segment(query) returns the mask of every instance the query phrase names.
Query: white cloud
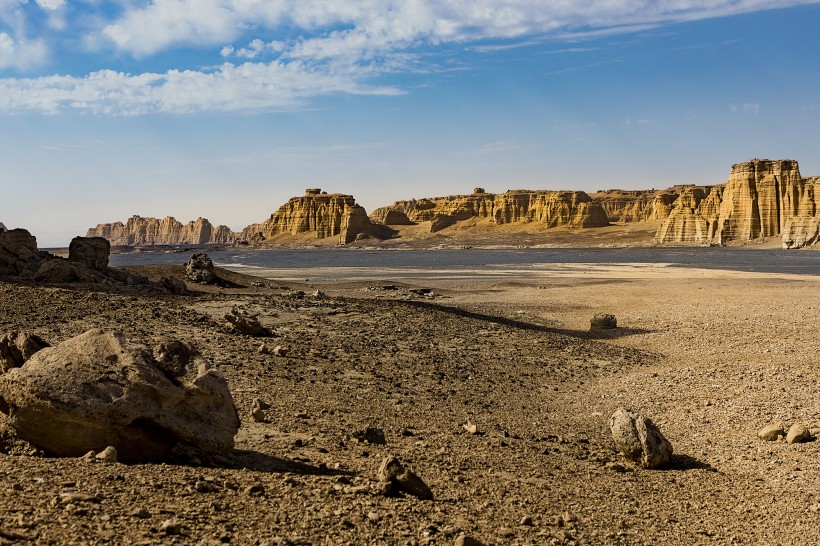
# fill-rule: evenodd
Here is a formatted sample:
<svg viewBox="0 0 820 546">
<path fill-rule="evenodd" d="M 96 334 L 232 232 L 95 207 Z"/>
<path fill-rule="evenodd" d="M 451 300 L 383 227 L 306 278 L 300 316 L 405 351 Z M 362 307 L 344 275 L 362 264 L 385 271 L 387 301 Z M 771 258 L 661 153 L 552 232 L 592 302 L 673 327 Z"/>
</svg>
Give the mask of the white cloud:
<svg viewBox="0 0 820 546">
<path fill-rule="evenodd" d="M 761 105 L 759 103 L 755 103 L 743 102 L 745 103 L 736 104 L 734 103 L 730 104 L 730 108 L 731 112 L 736 113 L 748 113 L 756 115 L 760 112 Z"/>
<path fill-rule="evenodd" d="M 36 4 L 42 8 L 48 10 L 56 10 L 61 8 L 66 5 L 66 0 L 36 0 Z"/>
<path fill-rule="evenodd" d="M 11 68 L 21 70 L 42 62 L 47 55 L 48 50 L 44 43 L 38 40 L 30 42 L 26 41 L 19 42 L 14 40 L 10 35 L 0 32 L 0 69 Z"/>
<path fill-rule="evenodd" d="M 59 76 L 36 78 L 8 78 L 0 80 L 0 110 L 11 112 L 34 110 L 52 114 L 68 109 L 100 114 L 123 115 L 138 115 L 155 112 L 168 113 L 189 113 L 203 111 L 275 110 L 299 106 L 308 97 L 338 93 L 392 95 L 401 91 L 390 87 L 373 87 L 359 84 L 360 77 L 353 77 L 347 70 L 335 71 L 331 66 L 321 72 L 299 62 L 286 63 L 274 61 L 269 63 L 224 64 L 212 71 L 185 71 L 171 70 L 163 74 L 149 73 L 134 75 L 107 70 L 95 72 L 85 77 Z"/>
</svg>

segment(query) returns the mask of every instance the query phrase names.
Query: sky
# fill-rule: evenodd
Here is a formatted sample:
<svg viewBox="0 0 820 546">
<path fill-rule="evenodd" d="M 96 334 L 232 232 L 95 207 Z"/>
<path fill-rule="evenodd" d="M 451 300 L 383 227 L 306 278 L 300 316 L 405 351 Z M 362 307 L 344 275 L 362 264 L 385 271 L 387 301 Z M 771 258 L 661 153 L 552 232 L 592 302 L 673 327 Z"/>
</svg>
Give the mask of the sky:
<svg viewBox="0 0 820 546">
<path fill-rule="evenodd" d="M 309 186 L 352 195 L 369 211 L 402 199 L 469 193 L 478 185 L 493 193 L 514 189 L 642 189 L 724 182 L 732 164 L 755 158 L 797 159 L 803 176 L 820 175 L 820 0 L 471 0 L 0 0 L 0 223 L 30 229 L 42 247 L 63 246 L 95 224 L 127 219 L 134 214 L 187 221 L 201 217 L 237 230 L 262 219 Z"/>
</svg>

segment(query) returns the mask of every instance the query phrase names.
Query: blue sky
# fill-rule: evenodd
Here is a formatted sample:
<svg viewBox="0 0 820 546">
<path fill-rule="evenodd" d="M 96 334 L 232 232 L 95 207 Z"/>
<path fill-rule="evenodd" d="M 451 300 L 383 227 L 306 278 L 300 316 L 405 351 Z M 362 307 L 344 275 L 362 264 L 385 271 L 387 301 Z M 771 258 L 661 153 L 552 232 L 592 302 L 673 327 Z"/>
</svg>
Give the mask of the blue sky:
<svg viewBox="0 0 820 546">
<path fill-rule="evenodd" d="M 820 175 L 817 132 L 820 125 L 820 1 L 716 0 L 607 1 L 489 0 L 318 1 L 302 0 L 0 0 L 0 161 L 3 166 L 0 223 L 29 228 L 43 246 L 63 245 L 97 223 L 124 220 L 133 214 L 189 220 L 201 216 L 237 229 L 261 220 L 306 186 L 353 194 L 369 211 L 398 199 L 470 192 L 475 185 L 499 192 L 514 188 L 551 189 L 660 188 L 682 183 L 723 183 L 731 164 L 757 157 L 798 159 L 803 175 Z"/>
</svg>

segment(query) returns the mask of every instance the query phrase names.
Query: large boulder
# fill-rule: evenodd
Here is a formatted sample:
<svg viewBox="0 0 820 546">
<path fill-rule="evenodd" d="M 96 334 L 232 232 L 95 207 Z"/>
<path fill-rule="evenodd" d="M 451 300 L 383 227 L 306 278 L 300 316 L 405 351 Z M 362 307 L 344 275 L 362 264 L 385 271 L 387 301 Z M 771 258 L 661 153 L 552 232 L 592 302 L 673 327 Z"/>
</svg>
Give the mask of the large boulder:
<svg viewBox="0 0 820 546">
<path fill-rule="evenodd" d="M 610 418 L 610 429 L 617 448 L 626 458 L 643 467 L 652 469 L 661 467 L 670 461 L 673 453 L 673 447 L 651 420 L 643 416 L 634 414 L 623 408 L 618 408 Z"/>
<path fill-rule="evenodd" d="M 0 230 L 0 243 L 5 243 L 15 251 L 26 251 L 32 253 L 37 251 L 37 242 L 35 237 L 30 234 L 27 230 L 18 228 L 19 229 L 5 230 Z"/>
<path fill-rule="evenodd" d="M 216 280 L 216 275 L 212 260 L 204 253 L 194 253 L 186 264 L 186 276 L 189 281 L 205 284 L 210 284 Z"/>
<path fill-rule="evenodd" d="M 0 410 L 8 416 L 8 424 L 24 439 L 47 453 L 63 456 L 80 456 L 92 450 L 99 452 L 108 446 L 114 446 L 122 462 L 161 461 L 179 444 L 211 453 L 222 453 L 232 450 L 239 419 L 224 376 L 197 357 L 184 344 L 166 343 L 157 349 L 157 357 L 147 346 L 126 340 L 123 336 L 92 329 L 57 346 L 40 350 L 21 367 L 12 369 L 0 377 Z"/>
<path fill-rule="evenodd" d="M 103 270 L 108 267 L 111 245 L 107 239 L 100 237 L 76 237 L 70 242 L 68 260 L 82 264 L 92 269 Z"/>
</svg>

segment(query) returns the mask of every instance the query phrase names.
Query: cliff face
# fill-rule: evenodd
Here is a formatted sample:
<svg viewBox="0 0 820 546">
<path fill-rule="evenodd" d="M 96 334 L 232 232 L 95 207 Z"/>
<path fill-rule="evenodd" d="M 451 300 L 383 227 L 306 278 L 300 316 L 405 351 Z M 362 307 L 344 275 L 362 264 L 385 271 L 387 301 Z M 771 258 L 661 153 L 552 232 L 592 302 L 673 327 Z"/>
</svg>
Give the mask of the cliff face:
<svg viewBox="0 0 820 546">
<path fill-rule="evenodd" d="M 133 216 L 124 224 L 120 222 L 101 224 L 87 231 L 87 237 L 101 237 L 106 239 L 114 246 L 168 245 L 185 244 L 199 245 L 210 244 L 222 244 L 234 242 L 237 237 L 227 226 L 222 225 L 215 227 L 206 219 L 200 218 L 183 225 L 172 217 L 167 217 L 161 220 L 154 218 L 145 218 L 138 216 Z"/>
<path fill-rule="evenodd" d="M 355 203 L 355 199 L 351 195 L 321 193 L 319 189 L 308 189 L 305 196 L 292 198 L 271 215 L 269 219 L 259 224 L 250 224 L 241 234 L 242 239 L 251 242 L 261 242 L 281 234 L 297 235 L 304 233 L 315 233 L 317 238 L 338 237 L 340 242 L 347 244 L 359 238 L 371 236 L 382 238 L 389 236 L 390 229 L 372 223 L 363 207 Z"/>
<path fill-rule="evenodd" d="M 795 248 L 815 244 L 820 238 L 820 219 L 817 214 L 816 188 L 818 188 L 818 178 L 802 179 L 797 162 L 792 160 L 755 160 L 733 165 L 726 184 L 709 188 L 695 188 L 685 197 L 682 193 L 670 215 L 658 231 L 655 239 L 657 244 L 691 243 L 722 245 L 732 241 L 745 241 L 782 236 L 784 248 Z"/>
<path fill-rule="evenodd" d="M 649 222 L 667 219 L 673 208 L 673 204 L 679 196 L 683 188 L 679 187 L 674 187 L 663 190 L 654 190 L 632 191 L 615 189 L 596 192 L 589 196 L 596 202 L 600 203 L 611 222 Z"/>
<path fill-rule="evenodd" d="M 477 218 L 490 220 L 500 225 L 521 222 L 531 222 L 541 224 L 547 227 L 596 227 L 608 225 L 609 221 L 603 208 L 584 192 L 570 191 L 539 191 L 517 190 L 499 194 L 484 193 L 483 190 L 470 195 L 464 195 L 396 202 L 391 206 L 376 210 L 372 217 L 379 218 L 387 218 L 390 213 L 413 222 L 431 221 L 431 231 L 435 232 L 461 221 Z"/>
</svg>

